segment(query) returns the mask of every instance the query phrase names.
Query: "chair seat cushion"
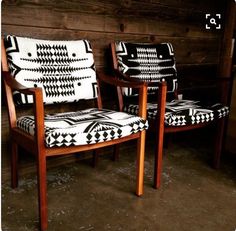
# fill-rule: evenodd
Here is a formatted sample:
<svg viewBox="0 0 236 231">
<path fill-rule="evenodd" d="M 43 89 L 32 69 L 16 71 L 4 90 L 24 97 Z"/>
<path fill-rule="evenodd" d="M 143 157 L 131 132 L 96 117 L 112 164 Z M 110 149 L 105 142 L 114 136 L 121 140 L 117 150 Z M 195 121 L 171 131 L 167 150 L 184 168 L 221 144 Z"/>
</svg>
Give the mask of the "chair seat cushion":
<svg viewBox="0 0 236 231">
<path fill-rule="evenodd" d="M 70 112 L 46 115 L 45 118 L 45 143 L 47 147 L 62 146 L 66 146 L 83 145 L 107 141 L 127 136 L 131 134 L 136 133 L 143 130 L 148 128 L 148 122 L 137 116 L 131 115 L 123 112 L 119 112 L 108 110 L 100 110 L 96 108 L 91 109 L 83 110 L 75 112 Z M 29 134 L 34 135 L 35 126 L 34 117 L 32 116 L 22 116 L 17 121 L 17 127 L 22 129 Z"/>
<path fill-rule="evenodd" d="M 178 126 L 193 125 L 202 123 L 206 123 L 214 120 L 220 118 L 224 117 L 229 114 L 229 108 L 219 103 L 209 106 L 205 106 L 198 101 L 186 100 L 175 100 L 166 103 L 165 122 L 166 126 Z M 157 114 L 157 104 L 152 103 L 148 103 L 147 108 L 147 115 L 148 119 L 155 119 Z M 131 104 L 124 107 L 124 111 L 133 114 L 138 114 L 138 105 Z"/>
</svg>

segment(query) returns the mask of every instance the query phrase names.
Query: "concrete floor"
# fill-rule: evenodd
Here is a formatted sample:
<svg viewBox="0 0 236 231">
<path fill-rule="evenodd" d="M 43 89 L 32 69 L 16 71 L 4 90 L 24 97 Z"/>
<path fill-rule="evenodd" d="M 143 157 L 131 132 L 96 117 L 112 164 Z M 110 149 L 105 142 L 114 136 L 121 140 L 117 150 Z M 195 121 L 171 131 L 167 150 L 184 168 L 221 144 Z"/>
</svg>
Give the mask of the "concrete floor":
<svg viewBox="0 0 236 231">
<path fill-rule="evenodd" d="M 119 162 L 112 162 L 109 155 L 100 157 L 99 165 L 94 169 L 90 167 L 91 160 L 85 160 L 48 170 L 48 191 L 49 225 L 48 231 L 78 231 L 92 230 L 101 231 L 106 230 L 161 231 L 234 231 L 236 227 L 236 157 L 228 155 L 223 157 L 220 170 L 216 171 L 210 167 L 211 145 L 198 137 L 198 132 L 194 139 L 185 134 L 181 135 L 165 151 L 162 179 L 162 186 L 160 190 L 152 189 L 153 171 L 153 151 L 154 141 L 150 135 L 147 140 L 147 151 L 145 161 L 145 176 L 144 195 L 139 198 L 134 195 L 135 183 L 135 146 L 132 142 L 122 148 Z M 15 190 L 10 189 L 9 182 L 4 182 L 2 186 L 2 231 L 25 231 L 38 230 L 37 202 L 36 181 L 35 175 L 27 175 L 20 178 L 20 186 Z M 181 136 L 184 141 L 180 141 Z"/>
</svg>

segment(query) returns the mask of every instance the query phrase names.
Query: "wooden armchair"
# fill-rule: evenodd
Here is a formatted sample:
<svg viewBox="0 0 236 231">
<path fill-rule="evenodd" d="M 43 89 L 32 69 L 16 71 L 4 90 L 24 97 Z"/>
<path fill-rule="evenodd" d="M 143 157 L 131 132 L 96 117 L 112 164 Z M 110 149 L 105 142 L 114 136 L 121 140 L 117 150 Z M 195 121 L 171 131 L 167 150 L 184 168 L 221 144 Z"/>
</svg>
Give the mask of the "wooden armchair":
<svg viewBox="0 0 236 231">
<path fill-rule="evenodd" d="M 138 140 L 137 145 L 137 169 L 136 194 L 139 196 L 143 194 L 144 157 L 145 145 L 145 131 L 148 127 L 146 116 L 146 94 L 147 88 L 146 84 L 138 83 L 130 83 L 126 81 L 121 81 L 116 79 L 108 78 L 104 75 L 96 73 L 94 63 L 93 54 L 89 41 L 85 40 L 69 41 L 53 41 L 32 39 L 9 35 L 2 39 L 2 74 L 6 95 L 7 105 L 9 116 L 10 137 L 12 162 L 11 160 L 12 182 L 12 187 L 15 188 L 18 184 L 18 170 L 17 172 L 18 149 L 19 145 L 36 157 L 37 163 L 38 195 L 40 226 L 41 230 L 45 231 L 48 225 L 47 216 L 47 210 L 46 163 L 47 157 L 51 156 L 66 155 L 89 150 L 95 150 L 102 147 L 114 145 L 134 139 Z M 103 109 L 99 85 L 100 81 L 106 81 L 107 83 L 122 87 L 133 87 L 139 91 L 139 116 L 130 115 L 126 113 Z M 82 99 L 96 99 L 98 107 L 72 112 L 68 112 L 44 115 L 44 104 L 52 104 L 76 102 Z M 30 104 L 33 108 L 33 115 L 23 116 L 17 119 L 16 112 L 16 104 L 19 106 L 23 104 Z"/>
<path fill-rule="evenodd" d="M 161 178 L 163 143 L 164 133 L 170 133 L 190 130 L 207 126 L 213 123 L 217 123 L 217 128 L 215 142 L 214 167 L 218 169 L 222 147 L 225 119 L 229 112 L 229 107 L 225 106 L 220 103 L 215 103 L 207 106 L 206 103 L 193 100 L 178 99 L 178 84 L 177 73 L 173 48 L 170 43 L 152 44 L 139 44 L 124 42 L 113 42 L 111 48 L 114 71 L 117 79 L 124 79 L 131 82 L 144 82 L 148 84 L 148 94 L 152 101 L 147 103 L 147 116 L 150 126 L 150 130 L 155 130 L 157 137 L 157 145 L 155 155 L 154 188 L 160 188 Z M 123 100 L 138 95 L 138 92 L 130 88 L 122 88 L 118 86 L 117 89 L 119 96 L 119 103 L 120 111 L 125 111 L 133 114 L 137 114 L 139 105 Z M 153 102 L 153 97 L 158 90 L 158 96 Z"/>
</svg>

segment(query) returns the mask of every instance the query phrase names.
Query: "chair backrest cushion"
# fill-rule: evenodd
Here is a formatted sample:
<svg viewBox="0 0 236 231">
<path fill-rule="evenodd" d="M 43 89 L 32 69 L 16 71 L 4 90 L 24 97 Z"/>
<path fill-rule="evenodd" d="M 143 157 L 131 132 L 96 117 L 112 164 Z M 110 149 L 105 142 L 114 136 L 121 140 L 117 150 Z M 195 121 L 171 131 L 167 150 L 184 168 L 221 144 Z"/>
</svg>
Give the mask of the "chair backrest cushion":
<svg viewBox="0 0 236 231">
<path fill-rule="evenodd" d="M 133 77 L 145 81 L 149 82 L 150 81 L 154 82 L 167 81 L 167 86 L 168 92 L 174 92 L 177 88 L 177 74 L 173 49 L 172 45 L 169 43 L 149 44 L 145 43 L 141 44 L 118 41 L 119 42 L 115 42 L 115 48 L 118 64 L 118 69 L 121 73 L 125 74 L 131 78 Z M 133 93 L 130 89 L 126 89 L 124 92 L 125 95 L 132 95 Z M 150 92 L 158 90 L 156 87 L 149 87 L 148 90 Z"/>
<path fill-rule="evenodd" d="M 57 41 L 34 39 L 9 35 L 4 38 L 9 68 L 11 73 L 19 83 L 27 87 L 41 87 L 43 90 L 44 103 L 48 104 L 77 101 L 81 99 L 89 99 L 97 97 L 97 85 L 95 68 L 93 54 L 89 41 L 85 40 L 69 41 Z M 15 92 L 14 99 L 20 104 L 32 103 L 32 98 L 20 94 Z"/>
</svg>

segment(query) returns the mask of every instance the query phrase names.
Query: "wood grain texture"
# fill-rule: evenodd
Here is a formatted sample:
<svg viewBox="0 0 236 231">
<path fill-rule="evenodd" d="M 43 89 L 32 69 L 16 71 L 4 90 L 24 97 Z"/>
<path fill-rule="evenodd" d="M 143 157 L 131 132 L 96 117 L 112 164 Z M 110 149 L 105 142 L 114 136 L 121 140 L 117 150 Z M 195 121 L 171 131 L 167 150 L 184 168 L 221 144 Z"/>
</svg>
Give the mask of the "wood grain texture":
<svg viewBox="0 0 236 231">
<path fill-rule="evenodd" d="M 195 89 L 194 80 L 197 80 L 197 87 L 203 83 L 205 78 L 211 78 L 212 66 L 214 70 L 219 61 L 219 53 L 222 30 L 205 30 L 205 13 L 221 13 L 224 19 L 225 11 L 225 1 L 217 0 L 202 0 L 198 1 L 192 0 L 145 0 L 141 1 L 135 0 L 59 0 L 11 0 L 2 2 L 2 35 L 11 34 L 36 38 L 60 40 L 61 39 L 71 40 L 76 39 L 90 39 L 94 51 L 96 67 L 109 70 L 111 68 L 109 44 L 116 40 L 120 40 L 134 42 L 172 42 L 176 55 L 177 67 L 180 71 L 180 85 L 187 89 Z M 8 120 L 5 108 L 3 106 L 2 113 L 2 144 L 3 169 L 9 167 L 8 128 Z M 204 70 L 204 79 L 201 74 L 193 76 L 195 69 L 201 69 L 202 66 Z M 63 111 L 75 105 L 64 106 L 57 107 L 57 111 Z M 104 105 L 108 105 L 112 100 L 105 96 L 105 100 Z M 19 112 L 19 115 L 29 113 L 28 108 Z M 102 94 L 106 93 L 107 86 L 102 86 Z M 55 112 L 54 108 L 50 107 L 47 109 L 49 113 Z"/>
<path fill-rule="evenodd" d="M 14 31 L 14 34 L 21 36 L 26 36 L 39 38 L 44 39 L 83 39 L 87 38 L 91 42 L 93 49 L 95 57 L 95 63 L 97 67 L 106 67 L 108 62 L 106 60 L 105 51 L 110 43 L 117 40 L 135 42 L 171 42 L 174 48 L 177 64 L 203 64 L 210 63 L 216 64 L 218 61 L 219 49 L 218 51 L 219 43 L 219 38 L 206 38 L 184 37 L 158 36 L 145 34 L 141 35 L 132 34 L 114 33 L 101 33 L 99 32 L 67 30 L 59 29 L 42 28 L 36 27 L 32 27 L 9 25 L 3 25 L 2 29 L 6 35 Z"/>
<path fill-rule="evenodd" d="M 88 2 L 84 3 L 64 4 L 65 8 L 59 7 L 66 1 L 59 1 L 59 4 L 52 6 L 53 0 L 50 5 L 42 1 L 40 5 L 33 5 L 33 6 L 22 1 L 22 3 L 13 5 L 7 4 L 8 3 L 3 4 L 3 9 L 2 16 L 3 24 L 10 25 L 18 25 L 33 26 L 43 28 L 50 28 L 94 31 L 120 33 L 119 32 L 139 34 L 148 34 L 185 37 L 214 37 L 221 33 L 219 31 L 205 30 L 205 11 L 203 12 L 193 8 L 185 9 L 165 6 L 167 5 L 150 4 L 140 1 L 130 3 L 129 7 L 118 4 L 107 3 L 105 4 L 100 3 L 100 5 L 96 7 L 98 4 L 92 4 Z M 25 17 L 21 17 L 27 13 L 27 17 L 32 20 L 25 20 Z"/>
</svg>

